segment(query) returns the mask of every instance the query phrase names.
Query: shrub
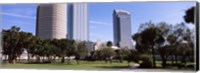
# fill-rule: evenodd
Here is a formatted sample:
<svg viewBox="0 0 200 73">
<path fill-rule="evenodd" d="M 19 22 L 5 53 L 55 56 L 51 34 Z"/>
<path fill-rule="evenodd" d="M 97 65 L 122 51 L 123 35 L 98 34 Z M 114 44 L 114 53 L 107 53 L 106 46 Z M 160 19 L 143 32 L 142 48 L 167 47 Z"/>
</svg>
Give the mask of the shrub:
<svg viewBox="0 0 200 73">
<path fill-rule="evenodd" d="M 178 69 L 180 69 L 186 66 L 184 65 L 186 64 L 179 63 L 176 65 Z"/>
<path fill-rule="evenodd" d="M 145 54 L 144 54 L 140 56 L 140 58 L 142 61 L 142 62 L 139 67 L 140 68 L 152 68 L 153 67 L 152 60 L 150 56 L 151 55 Z"/>
<path fill-rule="evenodd" d="M 143 61 L 140 65 L 139 68 L 152 68 L 152 61 L 148 60 L 145 60 L 147 61 Z"/>
<path fill-rule="evenodd" d="M 186 66 L 189 68 L 195 68 L 195 65 L 193 64 L 191 64 Z"/>
</svg>

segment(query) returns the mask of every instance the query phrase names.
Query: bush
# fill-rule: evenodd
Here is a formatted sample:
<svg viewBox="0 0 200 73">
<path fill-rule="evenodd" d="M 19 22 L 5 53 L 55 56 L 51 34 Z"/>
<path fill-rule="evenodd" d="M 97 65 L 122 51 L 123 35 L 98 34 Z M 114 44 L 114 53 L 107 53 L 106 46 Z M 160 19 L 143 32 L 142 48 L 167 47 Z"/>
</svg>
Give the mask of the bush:
<svg viewBox="0 0 200 73">
<path fill-rule="evenodd" d="M 181 63 L 178 63 L 177 66 L 178 69 L 182 69 L 181 68 L 185 67 L 185 65 Z"/>
<path fill-rule="evenodd" d="M 51 63 L 51 61 L 45 61 L 42 63 L 47 64 Z"/>
<path fill-rule="evenodd" d="M 145 54 L 144 54 L 140 56 L 140 58 L 142 61 L 142 62 L 139 67 L 140 68 L 152 68 L 153 67 L 152 60 L 150 56 L 151 55 Z"/>
<path fill-rule="evenodd" d="M 86 56 L 84 59 L 84 60 L 89 61 L 95 61 L 95 59 L 91 56 Z"/>
<path fill-rule="evenodd" d="M 195 65 L 193 64 L 191 64 L 186 66 L 189 68 L 195 68 Z"/>
<path fill-rule="evenodd" d="M 148 60 L 145 60 L 147 61 L 143 61 L 140 65 L 139 68 L 152 68 L 153 66 L 152 65 L 152 61 Z"/>
</svg>

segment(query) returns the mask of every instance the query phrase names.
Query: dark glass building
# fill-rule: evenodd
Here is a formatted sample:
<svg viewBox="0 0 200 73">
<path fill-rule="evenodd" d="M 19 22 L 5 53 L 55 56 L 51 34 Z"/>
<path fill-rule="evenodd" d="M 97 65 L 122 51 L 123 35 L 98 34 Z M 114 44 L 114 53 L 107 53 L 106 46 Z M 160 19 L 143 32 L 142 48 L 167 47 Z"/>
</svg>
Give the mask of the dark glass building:
<svg viewBox="0 0 200 73">
<path fill-rule="evenodd" d="M 119 47 L 121 48 L 125 48 L 132 49 L 131 33 L 131 15 L 128 11 L 122 10 L 114 10 L 113 15 L 113 27 L 114 31 L 113 29 L 114 37 L 114 45 Z"/>
</svg>

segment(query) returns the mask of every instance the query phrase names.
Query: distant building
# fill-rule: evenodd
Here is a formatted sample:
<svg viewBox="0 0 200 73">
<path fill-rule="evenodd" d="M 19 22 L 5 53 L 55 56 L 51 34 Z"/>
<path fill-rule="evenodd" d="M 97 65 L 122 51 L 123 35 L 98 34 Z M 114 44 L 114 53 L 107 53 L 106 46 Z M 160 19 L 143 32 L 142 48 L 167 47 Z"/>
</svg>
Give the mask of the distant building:
<svg viewBox="0 0 200 73">
<path fill-rule="evenodd" d="M 88 17 L 88 10 L 87 3 L 75 3 L 71 4 L 68 4 L 67 6 L 68 12 L 67 17 L 68 21 L 67 25 L 68 35 L 67 34 L 68 39 L 76 40 L 77 41 L 88 41 L 89 37 L 89 32 Z"/>
<path fill-rule="evenodd" d="M 86 41 L 86 46 L 89 52 L 94 51 L 95 50 L 94 46 L 95 48 L 95 43 L 90 41 L 88 41 L 87 43 Z"/>
<path fill-rule="evenodd" d="M 115 50 L 120 48 L 116 46 L 115 46 L 111 46 L 112 50 L 113 48 Z"/>
<path fill-rule="evenodd" d="M 119 47 L 122 48 L 127 48 L 132 49 L 131 33 L 131 15 L 128 11 L 122 10 L 114 10 L 113 15 L 113 25 L 114 31 L 113 29 L 114 37 L 114 45 Z"/>
<path fill-rule="evenodd" d="M 37 36 L 44 39 L 52 39 L 56 38 L 57 39 L 61 39 L 66 38 L 66 21 L 67 23 L 66 18 L 66 4 L 39 4 L 38 9 L 37 7 L 37 12 L 36 27 L 36 36 Z"/>
<path fill-rule="evenodd" d="M 96 39 L 98 40 L 95 42 L 94 50 L 97 50 L 101 48 L 101 44 L 102 44 L 100 39 Z"/>
</svg>

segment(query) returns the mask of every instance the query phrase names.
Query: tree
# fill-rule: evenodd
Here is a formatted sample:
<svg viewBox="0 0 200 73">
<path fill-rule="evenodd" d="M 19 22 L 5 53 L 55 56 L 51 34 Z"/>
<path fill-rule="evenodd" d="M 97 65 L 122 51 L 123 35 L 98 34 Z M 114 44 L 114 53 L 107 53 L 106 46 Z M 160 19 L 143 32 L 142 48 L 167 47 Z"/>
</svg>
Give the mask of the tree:
<svg viewBox="0 0 200 73">
<path fill-rule="evenodd" d="M 73 40 L 67 40 L 66 51 L 66 53 L 65 53 L 68 58 L 75 55 L 76 51 L 75 53 L 75 48 L 74 44 L 75 46 L 75 41 Z M 68 64 L 70 64 L 70 59 L 68 59 Z"/>
<path fill-rule="evenodd" d="M 191 49 L 192 50 L 195 48 L 193 46 L 195 45 L 191 42 L 195 42 L 193 41 L 194 39 L 194 34 L 191 33 L 191 29 L 190 29 L 185 25 L 187 24 L 181 23 L 179 25 L 178 23 L 175 27 L 174 35 L 175 33 L 177 37 L 178 37 L 177 42 L 176 44 L 181 46 L 182 44 L 182 42 L 186 42 L 187 44 L 187 46 L 188 44 Z M 183 55 L 181 54 L 176 52 L 175 58 L 177 63 L 177 58 L 176 60 L 177 55 Z M 177 51 L 181 51 L 183 49 L 178 49 L 177 47 Z M 182 51 L 181 53 L 183 53 Z M 192 54 L 191 56 L 193 56 Z"/>
<path fill-rule="evenodd" d="M 25 34 L 21 36 L 23 37 L 21 38 L 25 38 L 20 42 L 23 42 L 27 44 L 25 45 L 24 46 L 25 49 L 23 49 L 27 51 L 28 60 L 26 61 L 30 62 L 30 57 L 32 46 L 33 48 L 36 43 L 36 37 L 32 35 L 32 33 L 21 32 Z"/>
<path fill-rule="evenodd" d="M 142 40 L 141 35 L 139 32 L 137 33 L 132 36 L 132 41 L 133 39 L 136 43 L 136 48 L 138 52 L 142 53 L 146 52 L 146 46 L 141 43 L 141 38 Z"/>
<path fill-rule="evenodd" d="M 160 34 L 157 35 L 157 39 L 155 40 L 156 44 L 155 42 L 157 50 L 159 55 L 161 56 L 162 62 L 162 66 L 165 67 L 166 66 L 166 62 L 169 55 L 169 51 L 171 51 L 168 49 L 172 47 L 168 45 L 167 42 L 166 37 L 170 35 L 172 31 L 171 28 L 172 30 L 172 26 L 164 22 L 160 22 L 162 23 L 158 23 L 156 27 L 161 31 L 157 32 Z"/>
<path fill-rule="evenodd" d="M 177 45 L 177 41 L 178 37 L 176 36 L 172 33 L 173 34 L 171 34 L 167 37 L 167 41 L 171 47 L 168 51 L 170 56 L 171 56 L 171 61 L 173 65 L 174 62 L 174 56 L 176 52 L 175 49 L 176 51 Z"/>
<path fill-rule="evenodd" d="M 153 67 L 156 67 L 155 60 L 155 51 L 154 47 L 155 45 L 155 41 L 157 38 L 158 33 L 158 29 L 157 29 L 153 27 L 152 28 L 148 28 L 146 29 L 142 32 L 141 33 L 141 39 L 142 37 L 141 43 L 142 43 L 147 46 L 148 46 L 148 47 L 150 50 L 152 55 L 153 63 Z"/>
<path fill-rule="evenodd" d="M 57 47 L 59 47 L 60 52 L 59 50 L 60 54 L 60 55 L 62 59 L 61 58 L 61 63 L 64 63 L 65 61 L 65 56 L 67 55 L 68 45 L 68 40 L 66 39 L 61 39 L 57 41 L 59 42 L 58 43 Z"/>
<path fill-rule="evenodd" d="M 7 54 L 8 56 L 9 63 L 14 64 L 16 63 L 16 58 L 20 56 L 21 55 L 23 51 L 26 46 L 26 44 L 25 46 L 27 40 L 23 40 L 28 38 L 25 36 L 30 35 L 24 32 L 20 32 L 20 28 L 15 26 L 12 27 L 10 28 L 12 29 L 4 30 L 3 31 L 3 41 L 4 39 L 3 47 L 4 45 L 3 49 L 4 47 L 3 51 L 4 49 L 4 54 Z"/>
<path fill-rule="evenodd" d="M 51 42 L 51 44 L 53 44 L 57 50 L 56 49 L 54 59 L 56 56 L 61 57 L 62 54 L 60 52 L 62 51 L 59 46 L 60 46 L 59 40 L 57 39 L 52 39 Z"/>
<path fill-rule="evenodd" d="M 88 50 L 87 50 L 85 42 L 79 42 L 76 44 L 75 53 L 75 57 L 77 58 L 75 58 L 77 62 L 77 64 L 79 64 L 79 60 L 83 58 L 88 54 Z"/>
<path fill-rule="evenodd" d="M 157 52 L 161 52 L 157 54 L 161 54 L 164 55 L 166 54 L 160 51 L 164 51 L 160 48 L 163 47 L 165 41 L 165 37 L 169 35 L 168 34 L 172 31 L 170 31 L 171 26 L 164 22 L 158 23 L 157 25 L 151 22 L 147 22 L 149 23 L 142 24 L 140 27 L 140 32 L 139 32 L 132 36 L 132 39 L 136 41 L 136 49 L 139 51 L 137 52 L 148 53 L 150 52 L 152 55 L 153 68 L 154 67 L 156 67 L 155 60 L 155 54 L 157 50 L 157 49 L 161 49 Z"/>
<path fill-rule="evenodd" d="M 100 55 L 103 59 L 103 61 L 104 59 L 107 64 L 107 61 L 111 61 L 109 62 L 112 63 L 112 58 L 115 54 L 115 52 L 112 48 L 108 47 L 104 47 L 106 48 L 103 48 L 98 51 Z"/>
<path fill-rule="evenodd" d="M 194 13 L 195 7 L 194 6 L 185 11 L 185 14 L 184 19 L 186 23 L 190 23 L 194 24 Z"/>
<path fill-rule="evenodd" d="M 126 56 L 124 56 L 125 60 L 129 61 L 128 62 L 129 67 L 130 66 L 130 62 L 140 63 L 139 62 L 139 52 L 138 52 L 135 50 L 129 50 L 127 51 L 126 52 Z"/>
<path fill-rule="evenodd" d="M 164 45 L 166 46 L 159 47 L 158 52 L 160 54 L 162 61 L 162 66 L 165 67 L 166 67 L 166 63 L 168 56 L 169 58 L 170 53 L 168 52 L 170 52 L 170 48 L 173 48 L 169 45 Z"/>
<path fill-rule="evenodd" d="M 106 44 L 106 46 L 111 47 L 113 45 L 111 41 L 108 41 Z"/>
<path fill-rule="evenodd" d="M 103 56 L 101 50 L 95 50 L 92 56 L 93 59 L 96 60 L 103 60 Z"/>
<path fill-rule="evenodd" d="M 4 43 L 3 44 L 2 55 L 6 56 L 5 57 L 5 61 L 7 61 L 7 55 L 9 55 L 9 50 L 10 46 L 9 41 L 11 39 L 8 34 L 10 32 L 7 30 L 3 30 L 2 32 L 3 36 L 3 39 Z"/>
<path fill-rule="evenodd" d="M 41 57 L 45 56 L 44 55 L 44 49 L 43 42 L 44 44 L 43 39 L 38 38 L 37 40 L 37 44 L 34 45 L 34 53 L 33 57 L 35 55 L 37 59 L 36 62 L 41 62 Z M 42 61 L 43 61 L 43 60 L 42 59 Z"/>
<path fill-rule="evenodd" d="M 48 58 L 48 60 L 44 62 L 46 62 L 51 63 L 52 59 L 52 56 L 54 56 L 56 52 L 55 51 L 57 50 L 55 45 L 51 44 L 51 40 L 50 39 L 46 39 L 43 41 L 43 45 L 44 51 L 43 49 L 44 56 Z"/>
<path fill-rule="evenodd" d="M 115 50 L 116 57 L 119 61 L 120 63 L 124 62 L 122 61 L 127 58 L 130 52 L 130 50 L 126 48 L 123 48 Z"/>
</svg>

